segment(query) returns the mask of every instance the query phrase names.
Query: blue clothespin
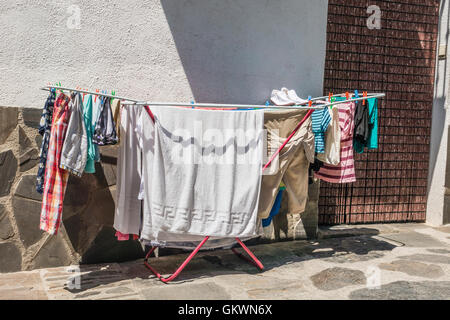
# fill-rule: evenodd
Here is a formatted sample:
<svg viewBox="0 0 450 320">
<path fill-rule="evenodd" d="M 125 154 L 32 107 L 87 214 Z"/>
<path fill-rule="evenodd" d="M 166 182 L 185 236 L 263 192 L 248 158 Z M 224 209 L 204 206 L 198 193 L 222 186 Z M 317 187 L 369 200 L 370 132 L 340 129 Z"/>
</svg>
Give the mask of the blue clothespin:
<svg viewBox="0 0 450 320">
<path fill-rule="evenodd" d="M 193 105 L 194 105 L 195 102 L 193 101 L 189 102 Z M 196 108 L 193 106 L 192 109 Z"/>
<path fill-rule="evenodd" d="M 270 104 L 269 100 L 266 100 L 265 105 L 265 106 L 269 107 L 267 106 L 270 106 Z"/>
<path fill-rule="evenodd" d="M 359 98 L 359 95 L 358 90 L 355 90 L 354 93 L 354 98 Z"/>
</svg>

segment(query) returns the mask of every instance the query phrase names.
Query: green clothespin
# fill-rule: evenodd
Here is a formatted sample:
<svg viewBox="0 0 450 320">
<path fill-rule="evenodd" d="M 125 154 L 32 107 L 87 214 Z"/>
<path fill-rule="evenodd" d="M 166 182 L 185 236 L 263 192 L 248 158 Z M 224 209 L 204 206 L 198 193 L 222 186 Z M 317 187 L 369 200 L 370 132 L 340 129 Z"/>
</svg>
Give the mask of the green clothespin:
<svg viewBox="0 0 450 320">
<path fill-rule="evenodd" d="M 333 95 L 331 98 L 331 103 L 335 102 L 336 99 Z M 331 110 L 333 106 L 334 105 L 330 105 Z"/>
<path fill-rule="evenodd" d="M 115 90 L 112 90 L 111 93 L 112 96 L 115 96 L 116 94 Z M 111 98 L 111 103 L 114 99 L 115 98 Z"/>
</svg>

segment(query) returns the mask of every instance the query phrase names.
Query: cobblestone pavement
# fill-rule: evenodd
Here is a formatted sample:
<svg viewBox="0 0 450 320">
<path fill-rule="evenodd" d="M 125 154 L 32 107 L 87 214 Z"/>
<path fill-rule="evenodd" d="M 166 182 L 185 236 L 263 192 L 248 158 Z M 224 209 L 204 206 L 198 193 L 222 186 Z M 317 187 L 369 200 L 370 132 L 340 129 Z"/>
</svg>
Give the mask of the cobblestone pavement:
<svg viewBox="0 0 450 320">
<path fill-rule="evenodd" d="M 237 257 L 229 250 L 203 252 L 196 256 L 176 280 L 169 284 L 163 284 L 153 276 L 141 261 L 53 268 L 24 272 L 0 274 L 0 299 L 213 299 L 450 299 L 450 226 L 434 228 L 421 224 L 390 224 L 386 225 L 340 226 L 321 230 L 319 240 L 281 242 L 250 247 L 265 265 L 265 270 L 261 272 Z M 153 265 L 164 274 L 172 273 L 178 264 L 183 261 L 186 255 L 153 258 Z"/>
</svg>

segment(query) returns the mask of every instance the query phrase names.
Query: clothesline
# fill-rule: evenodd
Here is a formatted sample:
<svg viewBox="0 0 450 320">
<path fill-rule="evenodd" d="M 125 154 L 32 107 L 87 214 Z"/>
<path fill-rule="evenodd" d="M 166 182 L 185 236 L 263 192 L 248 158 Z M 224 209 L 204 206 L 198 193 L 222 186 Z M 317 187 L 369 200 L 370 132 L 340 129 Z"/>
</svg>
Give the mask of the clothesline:
<svg viewBox="0 0 450 320">
<path fill-rule="evenodd" d="M 156 106 L 174 106 L 187 107 L 210 108 L 229 108 L 246 109 L 250 108 L 269 109 L 310 109 L 310 106 L 304 106 L 301 104 L 290 106 L 257 105 L 231 104 L 201 103 L 189 103 L 167 102 L 145 102 L 123 97 L 103 93 L 84 90 L 65 87 L 51 86 L 47 86 L 40 89 L 48 91 L 51 89 L 55 89 L 71 91 L 107 97 L 126 101 L 130 101 L 122 103 L 122 105 Z M 380 98 L 386 95 L 383 93 L 368 93 L 366 97 L 352 98 L 341 101 L 330 102 L 312 106 L 316 110 L 323 109 L 327 107 L 345 103 L 352 101 L 357 101 L 366 100 L 370 98 Z M 329 98 L 324 96 L 325 97 L 316 97 L 311 99 L 312 102 Z M 346 93 L 334 95 L 335 96 L 342 96 Z M 307 101 L 303 104 L 309 103 Z"/>
</svg>

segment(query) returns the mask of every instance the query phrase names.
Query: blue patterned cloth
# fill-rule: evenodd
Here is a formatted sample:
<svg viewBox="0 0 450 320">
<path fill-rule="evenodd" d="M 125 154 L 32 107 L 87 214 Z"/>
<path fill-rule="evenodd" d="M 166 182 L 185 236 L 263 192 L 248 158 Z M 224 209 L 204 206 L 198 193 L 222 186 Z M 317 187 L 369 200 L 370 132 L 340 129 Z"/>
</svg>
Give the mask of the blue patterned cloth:
<svg viewBox="0 0 450 320">
<path fill-rule="evenodd" d="M 319 109 L 314 111 L 311 116 L 312 120 L 312 130 L 314 134 L 315 138 L 315 153 L 325 153 L 325 140 L 324 136 L 330 122 L 331 118 L 328 108 L 323 109 Z"/>
<path fill-rule="evenodd" d="M 55 103 L 55 92 L 53 88 L 45 103 L 41 117 L 40 122 L 39 128 L 39 132 L 43 137 L 40 152 L 40 159 L 38 169 L 36 185 L 36 191 L 41 194 L 43 193 L 44 185 L 45 169 L 47 158 L 47 154 L 49 146 L 49 142 L 51 130 L 52 119 L 54 103 Z"/>
</svg>

